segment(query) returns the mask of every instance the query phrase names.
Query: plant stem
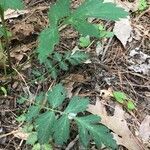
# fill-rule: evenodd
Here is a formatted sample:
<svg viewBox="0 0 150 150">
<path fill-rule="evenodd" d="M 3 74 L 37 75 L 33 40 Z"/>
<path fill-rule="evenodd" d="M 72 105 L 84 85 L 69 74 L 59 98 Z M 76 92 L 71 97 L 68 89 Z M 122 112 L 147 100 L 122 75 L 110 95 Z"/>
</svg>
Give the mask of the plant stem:
<svg viewBox="0 0 150 150">
<path fill-rule="evenodd" d="M 3 8 L 0 7 L 0 16 L 2 24 L 2 26 L 4 30 L 4 37 L 6 42 L 5 47 L 7 53 L 8 61 L 9 69 L 12 70 L 11 60 L 10 53 L 8 45 L 9 45 L 9 38 L 7 34 L 7 30 L 4 17 L 4 12 Z"/>
</svg>

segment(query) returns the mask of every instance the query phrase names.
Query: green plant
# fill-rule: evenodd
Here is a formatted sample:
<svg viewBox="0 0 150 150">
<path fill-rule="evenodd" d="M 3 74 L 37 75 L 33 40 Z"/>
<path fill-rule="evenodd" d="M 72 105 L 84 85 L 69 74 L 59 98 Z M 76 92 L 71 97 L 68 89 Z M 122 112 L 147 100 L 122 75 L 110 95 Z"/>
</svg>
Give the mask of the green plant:
<svg viewBox="0 0 150 150">
<path fill-rule="evenodd" d="M 64 109 L 62 106 L 63 103 L 66 99 L 66 91 L 62 85 L 61 84 L 57 84 L 50 90 L 45 93 L 40 93 L 35 99 L 35 100 L 29 108 L 27 112 L 24 116 L 19 119 L 22 120 L 21 118 L 26 121 L 28 125 L 27 126 L 31 133 L 27 141 L 28 144 L 32 144 L 33 145 L 38 142 L 41 145 L 54 142 L 59 145 L 66 143 L 69 138 L 70 134 L 71 126 L 72 123 L 77 126 L 79 134 L 79 138 L 81 143 L 84 147 L 88 147 L 90 141 L 93 139 L 97 146 L 97 147 L 101 147 L 102 143 L 108 147 L 112 148 L 113 149 L 117 148 L 116 142 L 115 141 L 108 128 L 100 124 L 100 117 L 96 115 L 83 115 L 87 108 L 89 103 L 89 99 L 87 98 L 80 97 L 76 96 L 72 97 L 69 101 L 69 104 Z"/>
<path fill-rule="evenodd" d="M 116 101 L 122 104 L 126 107 L 127 107 L 128 110 L 134 110 L 136 108 L 134 103 L 133 100 L 130 99 L 124 92 L 118 91 L 114 91 L 113 93 L 113 97 L 114 97 Z"/>
<path fill-rule="evenodd" d="M 148 7 L 148 3 L 147 0 L 139 0 L 138 3 L 139 1 L 138 8 L 141 12 L 142 11 L 144 10 Z"/>
<path fill-rule="evenodd" d="M 74 51 L 76 52 L 66 52 L 63 54 L 62 54 L 58 52 L 53 52 L 49 58 L 45 60 L 44 64 L 47 70 L 51 75 L 52 78 L 56 79 L 57 76 L 61 70 L 67 71 L 69 69 L 69 65 L 77 65 L 83 63 L 86 59 L 87 61 L 88 56 L 89 55 L 84 52 L 79 50 Z"/>
<path fill-rule="evenodd" d="M 85 36 L 87 37 L 80 37 L 79 40 L 79 45 L 84 48 L 84 47 L 88 47 L 89 46 L 91 42 L 89 36 Z"/>
<path fill-rule="evenodd" d="M 8 59 L 9 68 L 12 69 L 11 62 L 10 53 L 8 45 L 9 43 L 9 39 L 11 35 L 11 34 L 8 30 L 5 23 L 4 15 L 4 11 L 5 11 L 10 8 L 10 9 L 14 9 L 14 10 L 18 9 L 22 9 L 23 7 L 23 1 L 21 0 L 0 0 L 0 16 L 2 24 L 2 26 L 0 28 L 0 37 L 4 37 L 5 41 L 5 43 L 4 45 L 0 39 L 0 56 L 1 54 L 0 58 L 3 57 L 1 58 L 5 58 L 2 56 L 5 56 L 5 52 L 3 51 L 6 51 Z M 3 63 L 5 67 L 6 60 L 5 59 L 1 60 L 4 61 Z"/>
<path fill-rule="evenodd" d="M 63 70 L 67 70 L 68 66 L 65 59 L 67 57 L 61 54 L 57 50 L 57 53 L 54 52 L 54 46 L 58 44 L 60 39 L 59 32 L 64 26 L 69 25 L 70 25 L 80 33 L 84 37 L 86 36 L 100 38 L 108 35 L 106 30 L 104 34 L 104 30 L 100 32 L 99 27 L 98 25 L 89 23 L 87 19 L 91 17 L 107 20 L 118 20 L 121 18 L 125 17 L 129 14 L 126 12 L 121 8 L 115 6 L 115 4 L 111 3 L 103 3 L 103 0 L 87 0 L 82 4 L 75 10 L 74 11 L 70 9 L 70 0 L 59 0 L 51 7 L 50 8 L 48 14 L 49 21 L 49 25 L 40 33 L 39 40 L 39 45 L 37 50 L 38 52 L 38 60 L 39 58 L 41 64 L 45 64 L 45 66 L 49 66 L 48 69 L 53 77 L 57 77 L 57 70 L 59 70 L 55 67 L 56 62 L 57 61 L 58 63 L 57 67 L 58 66 Z M 87 58 L 86 54 L 87 53 L 78 51 L 76 57 L 78 54 L 78 60 L 84 60 L 81 62 L 75 61 L 79 64 L 86 60 Z M 72 57 L 75 57 L 70 52 L 66 52 L 65 55 Z M 58 60 L 54 59 L 53 55 L 57 57 L 57 59 Z M 63 61 L 59 58 L 61 58 L 64 57 Z M 51 60 L 48 60 L 50 56 Z M 53 64 L 53 60 L 55 61 Z M 72 64 L 75 65 L 77 64 Z"/>
<path fill-rule="evenodd" d="M 71 124 L 75 125 L 78 129 L 80 142 L 84 147 L 88 147 L 90 141 L 93 139 L 97 147 L 101 147 L 102 143 L 108 147 L 114 149 L 118 148 L 113 137 L 108 128 L 100 124 L 100 117 L 93 115 L 85 115 L 85 112 L 88 106 L 89 102 L 88 98 L 79 97 L 75 96 L 70 99 L 68 105 L 64 107 L 66 103 L 66 91 L 61 84 L 57 84 L 50 90 L 45 93 L 41 92 L 31 103 L 31 105 L 28 109 L 27 113 L 16 120 L 25 121 L 28 127 L 31 125 L 30 132 L 31 134 L 26 142 L 37 147 L 34 149 L 39 149 L 44 146 L 48 144 L 55 143 L 61 145 L 68 141 L 71 129 Z M 60 39 L 59 32 L 62 29 L 67 25 L 71 25 L 75 29 L 84 37 L 86 36 L 100 38 L 106 36 L 106 32 L 105 29 L 100 30 L 99 25 L 89 23 L 87 20 L 91 17 L 107 20 L 118 20 L 129 15 L 121 8 L 117 7 L 112 3 L 103 3 L 103 0 L 87 0 L 75 10 L 70 10 L 70 0 L 58 0 L 49 10 L 48 15 L 49 21 L 49 25 L 40 33 L 39 38 L 39 43 L 37 51 L 38 53 L 38 58 L 41 64 L 44 64 L 46 69 L 50 73 L 53 78 L 56 78 L 60 70 L 68 70 L 70 65 L 77 65 L 84 62 L 88 57 L 87 53 L 80 50 L 63 52 L 54 51 L 55 46 L 58 44 Z M 20 103 L 27 102 L 25 101 L 31 102 L 26 98 L 20 100 Z M 37 72 L 36 72 L 37 76 L 41 75 Z"/>
</svg>

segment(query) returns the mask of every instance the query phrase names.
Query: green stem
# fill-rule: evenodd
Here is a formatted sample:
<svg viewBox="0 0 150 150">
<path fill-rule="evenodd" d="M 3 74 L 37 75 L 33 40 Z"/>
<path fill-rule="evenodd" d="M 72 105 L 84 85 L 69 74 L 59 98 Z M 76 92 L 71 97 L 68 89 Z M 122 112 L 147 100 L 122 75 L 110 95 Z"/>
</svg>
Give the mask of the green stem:
<svg viewBox="0 0 150 150">
<path fill-rule="evenodd" d="M 4 37 L 6 42 L 5 47 L 7 54 L 8 60 L 8 64 L 11 71 L 12 69 L 11 60 L 10 53 L 8 45 L 9 45 L 9 38 L 7 34 L 7 30 L 4 17 L 4 9 L 0 7 L 0 16 L 2 24 L 2 26 L 4 30 Z"/>
</svg>

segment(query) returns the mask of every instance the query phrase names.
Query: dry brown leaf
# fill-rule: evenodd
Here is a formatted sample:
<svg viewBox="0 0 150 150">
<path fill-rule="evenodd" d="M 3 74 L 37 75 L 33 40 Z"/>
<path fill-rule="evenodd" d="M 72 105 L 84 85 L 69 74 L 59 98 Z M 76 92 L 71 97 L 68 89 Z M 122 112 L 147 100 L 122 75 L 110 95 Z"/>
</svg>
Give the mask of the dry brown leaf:
<svg viewBox="0 0 150 150">
<path fill-rule="evenodd" d="M 7 19 L 16 18 L 21 15 L 26 14 L 30 11 L 26 10 L 17 10 L 9 9 L 4 12 L 4 16 L 5 20 Z M 1 23 L 1 19 L 0 21 Z"/>
<path fill-rule="evenodd" d="M 136 49 L 131 50 L 130 54 L 129 55 L 129 59 L 128 59 L 130 64 L 132 64 L 128 67 L 131 71 L 132 70 L 138 73 L 143 73 L 141 74 L 148 75 L 149 77 L 150 73 L 150 55 L 148 55 L 144 53 L 139 49 L 138 48 Z"/>
<path fill-rule="evenodd" d="M 150 117 L 148 114 L 142 122 L 139 129 L 139 134 L 141 137 L 144 143 L 148 143 L 150 139 Z"/>
<path fill-rule="evenodd" d="M 115 111 L 113 116 L 108 116 L 105 108 L 104 104 L 98 100 L 96 101 L 96 105 L 89 105 L 88 111 L 93 114 L 98 115 L 102 118 L 101 123 L 103 124 L 113 131 L 116 135 L 116 140 L 118 143 L 119 144 L 125 147 L 129 150 L 142 150 L 143 148 L 141 146 L 139 141 L 134 137 L 132 133 L 129 129 L 127 125 L 127 123 L 124 117 L 124 112 L 121 106 L 117 105 L 115 107 Z"/>
<path fill-rule="evenodd" d="M 22 131 L 21 130 L 21 129 L 17 130 L 13 133 L 14 136 L 18 138 L 23 140 L 27 140 L 27 139 L 29 135 L 29 134 Z"/>
</svg>

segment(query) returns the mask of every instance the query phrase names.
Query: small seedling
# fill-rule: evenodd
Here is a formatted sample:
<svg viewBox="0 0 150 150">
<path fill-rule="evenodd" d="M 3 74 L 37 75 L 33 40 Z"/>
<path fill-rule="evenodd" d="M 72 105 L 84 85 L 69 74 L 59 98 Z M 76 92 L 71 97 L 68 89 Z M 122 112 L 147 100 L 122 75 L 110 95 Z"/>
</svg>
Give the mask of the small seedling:
<svg viewBox="0 0 150 150">
<path fill-rule="evenodd" d="M 139 1 L 138 10 L 142 11 L 146 9 L 148 7 L 148 3 L 147 0 L 139 0 L 138 3 Z"/>
<path fill-rule="evenodd" d="M 102 25 L 98 25 L 98 26 L 100 33 L 100 37 L 103 38 L 109 38 L 114 36 L 114 33 L 112 32 L 106 31 L 106 30 Z"/>
<path fill-rule="evenodd" d="M 91 42 L 90 39 L 90 37 L 88 36 L 84 37 L 80 37 L 79 40 L 79 45 L 84 48 L 89 46 Z"/>
<path fill-rule="evenodd" d="M 126 106 L 128 110 L 134 110 L 136 108 L 135 105 L 132 100 L 128 98 L 128 97 L 124 92 L 118 91 L 114 91 L 113 94 L 113 96 L 115 100 L 123 105 L 125 105 L 125 108 Z"/>
</svg>

